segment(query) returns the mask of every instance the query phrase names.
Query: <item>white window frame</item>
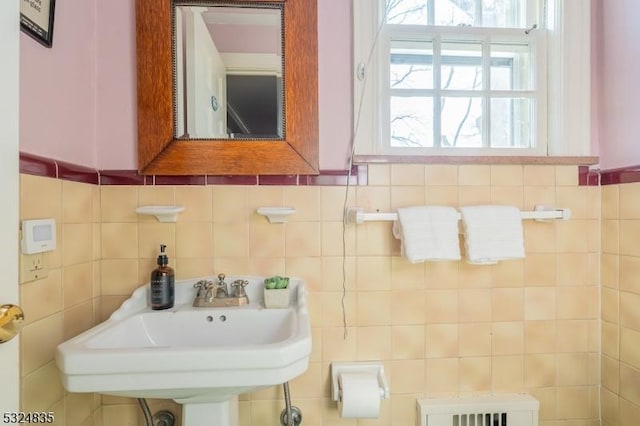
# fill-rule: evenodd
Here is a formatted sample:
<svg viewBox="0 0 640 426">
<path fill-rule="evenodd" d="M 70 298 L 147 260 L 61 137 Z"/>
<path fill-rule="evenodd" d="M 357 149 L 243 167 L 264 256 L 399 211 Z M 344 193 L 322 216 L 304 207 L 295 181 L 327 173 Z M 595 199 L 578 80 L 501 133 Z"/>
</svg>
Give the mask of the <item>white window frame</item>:
<svg viewBox="0 0 640 426">
<path fill-rule="evenodd" d="M 537 94 L 535 148 L 391 148 L 388 140 L 383 140 L 389 126 L 388 103 L 389 95 L 388 68 L 389 36 L 378 30 L 382 12 L 378 7 L 380 0 L 353 0 L 354 56 L 354 141 L 353 152 L 357 155 L 451 155 L 455 156 L 474 155 L 497 156 L 588 156 L 590 151 L 590 8 L 584 6 L 584 0 L 546 0 L 545 25 L 538 25 L 546 30 L 533 30 L 536 46 L 536 62 L 537 83 L 543 90 Z"/>
</svg>

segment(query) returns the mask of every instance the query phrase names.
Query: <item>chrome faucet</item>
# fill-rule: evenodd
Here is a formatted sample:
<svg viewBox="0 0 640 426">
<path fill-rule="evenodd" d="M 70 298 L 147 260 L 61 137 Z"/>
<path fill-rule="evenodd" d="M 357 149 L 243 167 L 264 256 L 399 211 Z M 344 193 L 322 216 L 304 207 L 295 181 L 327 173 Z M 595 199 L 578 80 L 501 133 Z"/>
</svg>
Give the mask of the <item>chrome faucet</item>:
<svg viewBox="0 0 640 426">
<path fill-rule="evenodd" d="M 250 283 L 246 280 L 236 280 L 231 284 L 232 290 L 232 294 L 230 295 L 228 287 L 225 281 L 225 274 L 219 274 L 217 283 L 207 280 L 201 280 L 195 283 L 193 287 L 198 289 L 192 306 L 197 307 L 218 307 L 241 306 L 249 303 L 249 299 L 244 288 Z"/>
</svg>

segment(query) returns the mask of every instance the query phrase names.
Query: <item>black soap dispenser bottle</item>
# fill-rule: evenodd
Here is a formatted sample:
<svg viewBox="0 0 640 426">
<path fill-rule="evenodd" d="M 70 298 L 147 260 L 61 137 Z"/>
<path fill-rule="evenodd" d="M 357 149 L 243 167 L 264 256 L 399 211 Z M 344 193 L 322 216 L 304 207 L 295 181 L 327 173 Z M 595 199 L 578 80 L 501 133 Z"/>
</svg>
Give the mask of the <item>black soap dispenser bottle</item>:
<svg viewBox="0 0 640 426">
<path fill-rule="evenodd" d="M 174 270 L 168 266 L 168 258 L 165 251 L 167 245 L 160 245 L 160 253 L 157 259 L 157 263 L 158 267 L 151 272 L 150 281 L 150 305 L 153 310 L 158 310 L 167 309 L 174 306 L 175 279 Z"/>
</svg>

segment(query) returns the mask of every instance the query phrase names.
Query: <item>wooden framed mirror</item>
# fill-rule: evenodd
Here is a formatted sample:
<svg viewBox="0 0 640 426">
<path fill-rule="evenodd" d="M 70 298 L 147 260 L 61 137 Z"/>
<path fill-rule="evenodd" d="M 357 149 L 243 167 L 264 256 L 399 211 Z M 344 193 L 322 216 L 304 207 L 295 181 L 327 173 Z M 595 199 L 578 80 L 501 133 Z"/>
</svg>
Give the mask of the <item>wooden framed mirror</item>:
<svg viewBox="0 0 640 426">
<path fill-rule="evenodd" d="M 317 54 L 317 0 L 253 0 L 249 1 L 217 0 L 136 0 L 137 97 L 138 115 L 138 172 L 147 175 L 276 175 L 291 174 L 314 175 L 319 173 L 318 135 Z M 177 125 L 176 68 L 176 4 L 187 4 L 200 7 L 241 7 L 274 8 L 282 11 L 282 98 L 280 102 L 283 113 L 281 131 L 276 138 L 249 137 L 237 139 L 227 137 L 214 139 L 190 138 L 182 125 Z"/>
</svg>

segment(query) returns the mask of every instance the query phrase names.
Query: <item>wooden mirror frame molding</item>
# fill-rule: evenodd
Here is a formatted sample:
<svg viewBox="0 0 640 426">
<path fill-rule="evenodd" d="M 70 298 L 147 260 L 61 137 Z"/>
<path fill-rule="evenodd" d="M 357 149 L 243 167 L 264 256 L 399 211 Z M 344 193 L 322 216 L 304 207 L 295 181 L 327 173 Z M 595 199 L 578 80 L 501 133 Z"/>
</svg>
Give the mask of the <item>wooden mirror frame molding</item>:
<svg viewBox="0 0 640 426">
<path fill-rule="evenodd" d="M 317 10 L 316 0 L 260 0 L 238 1 L 237 3 L 260 3 L 281 4 L 284 16 L 284 59 L 285 140 L 177 140 L 174 134 L 174 111 L 172 41 L 172 0 L 136 0 L 137 99 L 138 129 L 138 172 L 145 175 L 317 175 L 319 171 L 318 107 Z M 209 0 L 207 4 L 231 4 L 234 0 Z"/>
</svg>

